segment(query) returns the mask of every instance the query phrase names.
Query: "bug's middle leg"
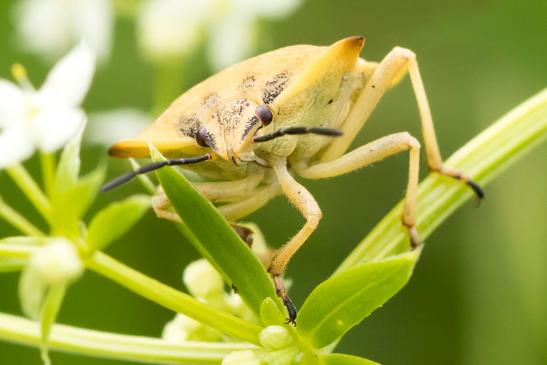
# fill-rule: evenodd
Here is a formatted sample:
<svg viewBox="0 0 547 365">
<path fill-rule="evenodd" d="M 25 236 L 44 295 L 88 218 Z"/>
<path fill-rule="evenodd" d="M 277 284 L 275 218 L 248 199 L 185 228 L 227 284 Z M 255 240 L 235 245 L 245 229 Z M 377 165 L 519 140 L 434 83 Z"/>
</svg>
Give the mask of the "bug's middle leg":
<svg viewBox="0 0 547 365">
<path fill-rule="evenodd" d="M 362 146 L 346 154 L 335 160 L 323 163 L 319 163 L 303 169 L 297 169 L 297 173 L 305 178 L 316 179 L 326 178 L 341 175 L 361 168 L 408 149 L 409 153 L 409 172 L 406 193 L 404 203 L 402 219 L 402 223 L 408 230 L 410 241 L 413 248 L 417 247 L 421 242 L 415 227 L 416 223 L 416 200 L 419 175 L 419 157 L 420 145 L 418 141 L 407 132 L 402 132 L 383 137 Z"/>
<path fill-rule="evenodd" d="M 268 270 L 273 278 L 277 293 L 283 301 L 289 313 L 289 322 L 294 324 L 296 317 L 296 310 L 286 291 L 282 277 L 289 262 L 292 257 L 316 229 L 322 217 L 322 213 L 318 204 L 308 190 L 294 179 L 287 169 L 287 161 L 284 159 L 277 159 L 270 162 L 283 191 L 289 199 L 303 215 L 306 221 L 305 225 L 290 240 L 275 253 Z"/>
</svg>

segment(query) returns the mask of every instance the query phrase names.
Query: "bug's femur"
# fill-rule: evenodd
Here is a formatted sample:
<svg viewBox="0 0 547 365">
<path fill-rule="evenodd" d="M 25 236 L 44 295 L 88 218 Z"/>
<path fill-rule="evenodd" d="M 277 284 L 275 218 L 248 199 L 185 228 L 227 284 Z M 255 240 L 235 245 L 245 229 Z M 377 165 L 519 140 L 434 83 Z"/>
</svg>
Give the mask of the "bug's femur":
<svg viewBox="0 0 547 365">
<path fill-rule="evenodd" d="M 273 114 L 270 108 L 266 105 L 263 104 L 256 107 L 255 113 L 256 115 L 263 124 L 265 126 L 266 126 L 272 122 L 273 118 Z"/>
</svg>

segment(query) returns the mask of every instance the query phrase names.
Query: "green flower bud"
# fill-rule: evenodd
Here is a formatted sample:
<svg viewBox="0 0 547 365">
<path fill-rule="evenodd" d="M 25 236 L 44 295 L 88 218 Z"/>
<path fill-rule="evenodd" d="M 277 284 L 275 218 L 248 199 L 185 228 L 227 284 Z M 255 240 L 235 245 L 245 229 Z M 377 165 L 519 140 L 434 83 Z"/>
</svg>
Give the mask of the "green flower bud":
<svg viewBox="0 0 547 365">
<path fill-rule="evenodd" d="M 198 298 L 206 298 L 223 293 L 224 286 L 224 282 L 221 276 L 211 264 L 205 259 L 200 259 L 189 264 L 184 271 L 183 276 L 183 281 L 192 295 Z"/>
<path fill-rule="evenodd" d="M 253 351 L 249 350 L 245 350 L 241 351 L 236 351 L 231 353 L 224 358 L 221 365 L 261 365 L 262 363 Z"/>
</svg>

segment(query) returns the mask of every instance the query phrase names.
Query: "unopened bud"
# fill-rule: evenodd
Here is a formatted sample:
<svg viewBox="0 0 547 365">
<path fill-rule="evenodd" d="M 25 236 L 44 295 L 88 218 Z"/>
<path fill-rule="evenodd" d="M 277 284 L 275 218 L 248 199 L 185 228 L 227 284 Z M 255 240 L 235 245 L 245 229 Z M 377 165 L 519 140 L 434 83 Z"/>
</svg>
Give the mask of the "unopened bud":
<svg viewBox="0 0 547 365">
<path fill-rule="evenodd" d="M 50 241 L 44 246 L 39 249 L 32 257 L 30 263 L 43 280 L 48 285 L 54 285 L 60 283 L 72 281 L 77 278 L 82 274 L 84 267 L 76 249 L 70 242 L 62 238 L 57 238 Z"/>
<path fill-rule="evenodd" d="M 269 326 L 260 332 L 259 336 L 259 340 L 262 346 L 266 349 L 271 350 L 275 350 L 285 348 L 289 346 L 293 343 L 293 338 L 287 329 L 281 326 L 273 325 L 274 326 Z"/>
<path fill-rule="evenodd" d="M 244 350 L 242 351 L 236 351 L 231 353 L 224 358 L 221 365 L 262 365 L 260 360 L 253 351 L 249 350 Z"/>
<path fill-rule="evenodd" d="M 206 298 L 223 292 L 224 284 L 222 277 L 210 263 L 205 259 L 200 259 L 189 264 L 184 271 L 183 276 L 183 281 L 192 295 L 198 298 Z"/>
</svg>

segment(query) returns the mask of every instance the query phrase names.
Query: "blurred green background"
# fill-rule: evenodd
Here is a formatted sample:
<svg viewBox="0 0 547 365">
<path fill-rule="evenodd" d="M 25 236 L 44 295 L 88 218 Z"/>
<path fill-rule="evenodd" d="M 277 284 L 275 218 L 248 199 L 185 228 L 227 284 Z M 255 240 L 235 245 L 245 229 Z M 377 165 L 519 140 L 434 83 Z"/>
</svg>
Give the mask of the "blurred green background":
<svg viewBox="0 0 547 365">
<path fill-rule="evenodd" d="M 427 240 L 425 252 L 409 285 L 346 337 L 338 349 L 342 352 L 353 353 L 388 364 L 547 364 L 547 192 L 545 187 L 547 146 L 543 145 L 496 179 L 487 189 L 487 200 L 476 210 L 471 202 L 460 209 Z M 547 1 L 534 1 L 348 1 L 308 0 L 287 18 L 260 22 L 256 52 L 297 43 L 328 44 L 348 35 L 361 34 L 367 37 L 363 58 L 379 61 L 394 45 L 406 46 L 417 53 L 431 105 L 442 151 L 445 157 L 515 106 L 547 85 Z M 325 216 L 319 228 L 291 263 L 288 274 L 294 281 L 292 297 L 299 306 L 311 289 L 327 276 L 404 193 L 407 157 L 402 155 L 338 179 L 305 182 L 322 207 Z M 210 74 L 202 47 L 188 60 L 166 70 L 143 59 L 138 49 L 134 21 L 129 15 L 116 18 L 111 57 L 99 68 L 83 108 L 90 112 L 131 106 L 149 113 L 158 108 L 157 76 L 170 71 L 183 77 L 175 77 L 174 95 L 167 89 L 163 98 L 168 99 Z M 60 315 L 60 323 L 130 334 L 157 336 L 173 314 L 92 273 L 88 273 L 70 289 Z M 198 256 L 173 226 L 150 213 L 128 235 L 107 250 L 111 255 L 174 287 L 182 288 L 181 273 L 184 266 Z M 385 97 L 354 145 L 394 132 L 407 130 L 416 135 L 420 134 L 417 108 L 407 79 Z M 0 78 L 9 78 L 12 62 L 24 63 L 34 84 L 39 85 L 51 64 L 32 54 L 21 50 L 15 37 L 13 10 L 14 1 L 1 1 L 0 6 Z M 285 242 L 304 221 L 285 199 L 278 198 L 248 219 L 258 223 L 272 246 Z M 38 350 L 0 342 L 0 364 L 40 364 Z M 0 275 L 0 311 L 20 314 L 17 296 L 17 274 Z M 6 176 L 0 173 L 0 194 L 31 219 L 38 218 Z M 53 364 L 119 364 L 123 362 L 52 353 Z M 84 170 L 106 158 L 106 145 L 83 148 Z M 138 183 L 100 197 L 95 207 L 138 191 Z M 109 177 L 119 174 L 129 167 L 125 161 L 109 161 Z M 0 222 L 0 237 L 14 233 L 10 227 Z M 39 171 L 36 159 L 25 164 L 33 173 Z"/>
</svg>

